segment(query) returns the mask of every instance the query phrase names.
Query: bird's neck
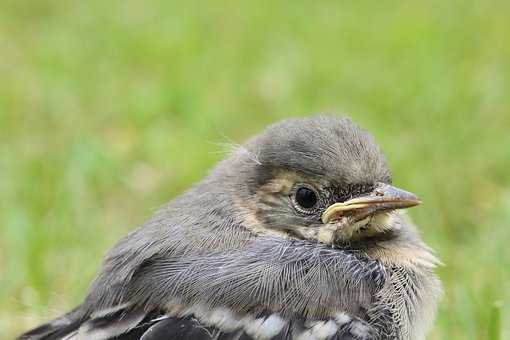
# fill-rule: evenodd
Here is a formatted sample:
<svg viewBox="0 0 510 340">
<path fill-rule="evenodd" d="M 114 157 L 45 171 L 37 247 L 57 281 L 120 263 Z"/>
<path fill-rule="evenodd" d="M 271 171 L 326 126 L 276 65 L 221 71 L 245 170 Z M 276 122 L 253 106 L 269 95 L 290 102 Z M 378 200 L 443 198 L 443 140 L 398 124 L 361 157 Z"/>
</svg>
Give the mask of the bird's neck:
<svg viewBox="0 0 510 340">
<path fill-rule="evenodd" d="M 414 270 L 431 270 L 441 264 L 441 261 L 437 258 L 432 249 L 424 243 L 412 224 L 406 218 L 404 221 L 405 225 L 399 230 L 392 230 L 380 235 L 350 245 L 350 248 L 360 251 L 368 257 L 382 262 L 385 266 L 394 267 L 402 267 Z"/>
</svg>

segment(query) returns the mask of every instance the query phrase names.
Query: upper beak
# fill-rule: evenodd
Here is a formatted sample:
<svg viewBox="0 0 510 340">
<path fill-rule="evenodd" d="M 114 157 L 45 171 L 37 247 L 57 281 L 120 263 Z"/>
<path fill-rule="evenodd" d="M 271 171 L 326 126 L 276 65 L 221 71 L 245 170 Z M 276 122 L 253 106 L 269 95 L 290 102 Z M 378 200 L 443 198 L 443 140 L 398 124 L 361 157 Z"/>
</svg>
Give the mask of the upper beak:
<svg viewBox="0 0 510 340">
<path fill-rule="evenodd" d="M 344 202 L 334 203 L 326 209 L 322 215 L 322 221 L 325 224 L 338 219 L 343 216 L 348 215 L 353 216 L 358 221 L 382 211 L 407 208 L 420 204 L 421 200 L 414 194 L 384 183 L 377 183 L 373 191 L 366 195 L 348 200 Z"/>
</svg>

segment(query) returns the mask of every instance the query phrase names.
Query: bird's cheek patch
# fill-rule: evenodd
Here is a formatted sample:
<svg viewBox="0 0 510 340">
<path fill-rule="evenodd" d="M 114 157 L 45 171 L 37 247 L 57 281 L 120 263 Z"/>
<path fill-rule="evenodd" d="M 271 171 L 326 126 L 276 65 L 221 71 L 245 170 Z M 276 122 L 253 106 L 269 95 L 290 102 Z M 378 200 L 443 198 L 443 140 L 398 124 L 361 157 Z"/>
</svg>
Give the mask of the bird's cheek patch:
<svg viewBox="0 0 510 340">
<path fill-rule="evenodd" d="M 349 223 L 348 219 L 343 219 L 332 223 L 324 224 L 318 227 L 317 226 L 313 227 L 305 226 L 307 227 L 296 227 L 295 231 L 301 237 L 305 239 L 318 241 L 324 244 L 334 244 L 338 239 L 347 240 L 352 236 L 353 232 L 350 224 Z"/>
<path fill-rule="evenodd" d="M 379 227 L 372 225 L 372 217 L 368 217 L 362 220 L 353 223 L 351 219 L 345 217 L 333 223 L 326 224 L 320 227 L 317 232 L 317 240 L 322 243 L 327 244 L 334 244 L 339 242 L 354 241 L 364 237 L 376 234 L 382 231 Z M 386 220 L 385 216 L 380 219 Z"/>
</svg>

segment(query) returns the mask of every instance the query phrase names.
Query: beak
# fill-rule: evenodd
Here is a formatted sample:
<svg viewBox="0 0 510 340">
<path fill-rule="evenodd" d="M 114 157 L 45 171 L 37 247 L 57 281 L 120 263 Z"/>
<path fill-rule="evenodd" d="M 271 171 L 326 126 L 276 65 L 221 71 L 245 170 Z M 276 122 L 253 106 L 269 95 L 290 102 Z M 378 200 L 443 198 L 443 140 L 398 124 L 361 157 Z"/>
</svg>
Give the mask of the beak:
<svg viewBox="0 0 510 340">
<path fill-rule="evenodd" d="M 412 207 L 420 204 L 421 200 L 414 194 L 384 183 L 377 183 L 373 191 L 364 196 L 354 198 L 344 202 L 334 203 L 326 209 L 322 215 L 322 220 L 324 224 L 337 220 L 342 217 L 348 215 L 354 217 L 355 221 L 359 221 L 369 216 L 374 215 L 379 212 Z"/>
</svg>

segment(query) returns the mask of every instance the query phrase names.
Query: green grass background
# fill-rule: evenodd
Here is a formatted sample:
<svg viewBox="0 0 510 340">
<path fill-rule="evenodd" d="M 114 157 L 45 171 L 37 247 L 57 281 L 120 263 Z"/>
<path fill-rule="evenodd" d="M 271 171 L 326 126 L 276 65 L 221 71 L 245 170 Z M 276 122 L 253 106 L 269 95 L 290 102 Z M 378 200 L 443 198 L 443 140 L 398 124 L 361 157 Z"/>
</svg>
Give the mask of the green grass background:
<svg viewBox="0 0 510 340">
<path fill-rule="evenodd" d="M 375 135 L 385 151 L 393 169 L 396 184 L 419 194 L 425 203 L 410 211 L 428 243 L 436 249 L 446 265 L 439 272 L 445 284 L 445 294 L 430 339 L 483 339 L 510 338 L 510 26 L 508 1 L 326 1 L 322 2 L 268 1 L 239 2 L 235 1 L 33 1 L 3 0 L 0 4 L 0 339 L 7 339 L 80 303 L 104 253 L 117 239 L 147 219 L 156 208 L 202 178 L 223 155 L 218 142 L 242 141 L 268 124 L 290 116 L 302 116 L 318 112 L 345 112 Z"/>
</svg>

